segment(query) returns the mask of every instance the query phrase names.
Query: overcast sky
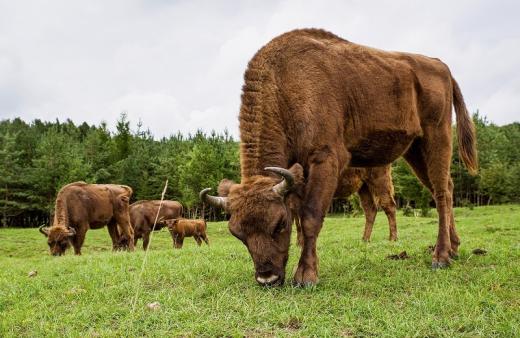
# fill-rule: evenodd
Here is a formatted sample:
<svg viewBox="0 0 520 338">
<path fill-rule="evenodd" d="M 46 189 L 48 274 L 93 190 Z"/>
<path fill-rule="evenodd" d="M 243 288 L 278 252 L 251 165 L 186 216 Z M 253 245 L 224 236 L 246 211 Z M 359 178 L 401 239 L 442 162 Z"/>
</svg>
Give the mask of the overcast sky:
<svg viewBox="0 0 520 338">
<path fill-rule="evenodd" d="M 520 120 L 520 1 L 313 1 L 136 1 L 132 0 L 110 1 L 25 1 L 0 0 L 0 119 L 16 117 L 49 120 L 70 118 L 76 122 L 98 123 L 104 120 L 112 127 L 122 111 L 126 111 L 134 127 L 138 119 L 158 137 L 178 132 L 188 133 L 197 129 L 222 131 L 226 128 L 234 135 L 238 135 L 238 114 L 243 73 L 248 61 L 260 47 L 279 34 L 296 28 L 315 27 L 327 29 L 350 41 L 383 49 L 414 52 L 440 58 L 449 65 L 462 90 L 470 111 L 481 110 L 493 123 L 502 124 Z"/>
</svg>

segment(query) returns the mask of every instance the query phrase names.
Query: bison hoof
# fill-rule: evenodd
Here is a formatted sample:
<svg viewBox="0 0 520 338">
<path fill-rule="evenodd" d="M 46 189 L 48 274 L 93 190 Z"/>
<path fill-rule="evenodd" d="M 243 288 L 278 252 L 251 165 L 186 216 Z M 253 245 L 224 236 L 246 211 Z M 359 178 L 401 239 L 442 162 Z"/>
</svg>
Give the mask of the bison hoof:
<svg viewBox="0 0 520 338">
<path fill-rule="evenodd" d="M 316 269 L 308 268 L 310 267 L 305 268 L 301 266 L 299 266 L 294 276 L 293 283 L 295 286 L 300 287 L 306 287 L 315 286 L 318 282 L 317 272 Z"/>
<path fill-rule="evenodd" d="M 449 267 L 450 264 L 446 262 L 432 262 L 432 270 L 444 269 Z"/>
<path fill-rule="evenodd" d="M 317 281 L 311 281 L 299 282 L 295 280 L 293 281 L 293 285 L 294 287 L 303 288 L 311 288 L 316 286 L 317 285 Z"/>
</svg>

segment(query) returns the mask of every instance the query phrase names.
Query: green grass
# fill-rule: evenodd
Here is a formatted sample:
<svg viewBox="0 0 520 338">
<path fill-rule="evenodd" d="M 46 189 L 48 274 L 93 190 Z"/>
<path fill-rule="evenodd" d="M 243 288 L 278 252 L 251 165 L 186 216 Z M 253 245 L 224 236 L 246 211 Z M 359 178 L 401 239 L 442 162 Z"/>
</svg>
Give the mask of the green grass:
<svg viewBox="0 0 520 338">
<path fill-rule="evenodd" d="M 107 229 L 89 231 L 82 256 L 53 257 L 49 255 L 45 239 L 34 229 L 0 229 L 0 337 L 39 336 L 107 337 L 166 336 L 349 336 L 509 337 L 520 336 L 520 205 L 455 210 L 461 239 L 460 258 L 448 270 L 430 271 L 431 260 L 427 248 L 436 238 L 437 222 L 435 218 L 398 217 L 399 240 L 396 244 L 387 242 L 388 227 L 383 213 L 378 215 L 371 244 L 360 241 L 364 218 L 327 217 L 319 239 L 320 281 L 317 287 L 302 289 L 286 285 L 280 288 L 261 288 L 254 282 L 252 261 L 244 246 L 229 234 L 226 223 L 210 223 L 208 233 L 212 245 L 199 248 L 191 238 L 186 239 L 184 249 L 173 251 L 169 234 L 165 230 L 155 233 L 142 280 L 137 282 L 144 254 L 141 249 L 133 253 L 111 252 Z M 288 278 L 293 274 L 298 257 L 298 248 L 293 244 L 287 270 Z M 407 250 L 410 259 L 397 261 L 387 260 L 385 256 Z M 484 256 L 472 255 L 473 248 L 483 248 L 489 252 Z M 140 290 L 135 310 L 131 310 L 131 302 L 139 286 Z M 155 301 L 160 303 L 160 310 L 149 310 L 145 305 Z M 28 271 L 38 270 L 37 277 L 28 278 Z"/>
</svg>

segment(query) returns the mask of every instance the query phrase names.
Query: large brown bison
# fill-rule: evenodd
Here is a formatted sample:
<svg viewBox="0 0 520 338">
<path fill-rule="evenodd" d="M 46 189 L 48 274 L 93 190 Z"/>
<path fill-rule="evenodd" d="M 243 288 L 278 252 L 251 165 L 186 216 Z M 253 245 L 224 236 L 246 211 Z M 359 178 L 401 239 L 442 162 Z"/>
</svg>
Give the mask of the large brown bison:
<svg viewBox="0 0 520 338">
<path fill-rule="evenodd" d="M 167 227 L 172 237 L 173 243 L 174 248 L 180 249 L 183 245 L 184 237 L 193 237 L 199 246 L 201 245 L 203 240 L 209 246 L 209 241 L 207 237 L 206 232 L 207 225 L 204 219 L 169 219 L 161 221 Z"/>
<path fill-rule="evenodd" d="M 274 39 L 258 51 L 246 68 L 239 119 L 240 125 L 241 184 L 232 185 L 228 198 L 210 196 L 207 189 L 201 191 L 201 197 L 208 203 L 225 208 L 230 214 L 229 228 L 231 233 L 245 244 L 254 262 L 256 280 L 263 285 L 283 284 L 288 254 L 292 217 L 287 198 L 291 195 L 301 201 L 298 212 L 302 223 L 304 243 L 293 281 L 298 285 L 312 285 L 318 282 L 318 262 L 316 243 L 325 216 L 343 171 L 349 167 L 365 167 L 386 166 L 403 155 L 421 181 L 433 193 L 439 216 L 438 236 L 433 256 L 432 268 L 446 267 L 457 253 L 460 241 L 455 229 L 452 205 L 453 184 L 450 175 L 452 148 L 452 104 L 455 108 L 460 155 L 470 172 L 475 173 L 478 168 L 474 126 L 465 106 L 461 92 L 448 67 L 440 60 L 416 54 L 384 51 L 352 43 L 323 30 L 305 29 L 288 32 Z"/>
<path fill-rule="evenodd" d="M 130 205 L 130 218 L 132 226 L 134 230 L 134 244 L 136 245 L 139 238 L 143 238 L 143 248 L 145 251 L 148 247 L 150 234 L 157 216 L 161 202 L 160 200 L 141 200 Z M 163 200 L 157 220 L 158 219 L 168 219 L 181 217 L 182 212 L 182 206 L 178 201 Z M 154 230 L 159 230 L 163 227 L 163 223 L 157 222 Z"/>
<path fill-rule="evenodd" d="M 63 187 L 59 192 L 56 199 L 53 224 L 49 227 L 40 227 L 40 232 L 47 237 L 50 253 L 55 256 L 64 254 L 67 248 L 72 244 L 76 255 L 80 255 L 87 230 L 101 228 L 107 226 L 115 250 L 123 243 L 128 243 L 129 249 L 134 250 L 133 233 L 129 218 L 129 200 L 132 194 L 132 189 L 124 185 L 102 184 L 88 184 L 84 182 L 74 182 Z M 122 233 L 117 232 L 119 227 Z"/>
</svg>

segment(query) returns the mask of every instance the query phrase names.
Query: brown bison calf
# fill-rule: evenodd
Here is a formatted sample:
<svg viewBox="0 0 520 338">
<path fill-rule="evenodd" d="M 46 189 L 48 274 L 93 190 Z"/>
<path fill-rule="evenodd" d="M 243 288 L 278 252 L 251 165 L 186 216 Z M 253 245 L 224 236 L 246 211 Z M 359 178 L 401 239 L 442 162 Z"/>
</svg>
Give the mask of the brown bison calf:
<svg viewBox="0 0 520 338">
<path fill-rule="evenodd" d="M 187 237 L 194 237 L 194 238 L 200 247 L 202 240 L 209 246 L 209 242 L 206 233 L 206 228 L 207 228 L 205 220 L 201 219 L 196 220 L 188 219 L 170 219 L 162 221 L 163 224 L 167 226 L 170 233 L 172 237 L 173 243 L 174 248 L 182 249 L 184 238 Z"/>
<path fill-rule="evenodd" d="M 76 255 L 80 255 L 85 236 L 88 229 L 98 229 L 107 226 L 115 250 L 123 243 L 127 243 L 130 250 L 134 250 L 133 230 L 130 224 L 129 213 L 129 200 L 132 194 L 132 189 L 124 185 L 102 184 L 88 184 L 84 182 L 74 182 L 63 187 L 57 195 L 55 207 L 53 225 L 49 227 L 41 226 L 39 230 L 47 239 L 51 254 L 55 256 L 64 254 L 67 248 L 72 244 Z M 119 236 L 118 226 L 122 230 Z"/>
</svg>

